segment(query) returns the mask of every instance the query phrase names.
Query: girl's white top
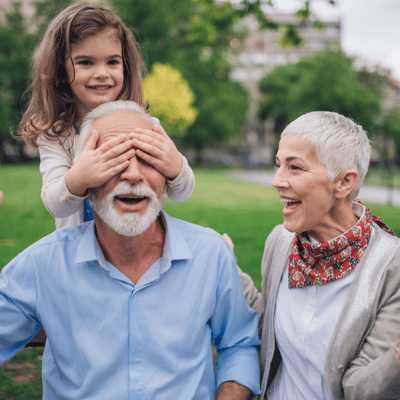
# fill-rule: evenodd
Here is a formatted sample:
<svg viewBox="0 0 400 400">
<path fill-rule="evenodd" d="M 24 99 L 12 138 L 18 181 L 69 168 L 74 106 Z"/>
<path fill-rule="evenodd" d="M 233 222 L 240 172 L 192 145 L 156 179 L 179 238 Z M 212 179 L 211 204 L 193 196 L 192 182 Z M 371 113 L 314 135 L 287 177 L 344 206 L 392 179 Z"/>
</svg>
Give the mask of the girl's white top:
<svg viewBox="0 0 400 400">
<path fill-rule="evenodd" d="M 77 225 L 83 222 L 84 205 L 84 199 L 88 196 L 82 197 L 76 196 L 70 193 L 65 182 L 65 175 L 71 167 L 75 156 L 77 135 L 73 134 L 68 137 L 65 143 L 65 149 L 71 149 L 67 152 L 57 139 L 53 141 L 48 139 L 43 135 L 39 136 L 37 141 L 40 157 L 40 171 L 42 175 L 42 184 L 41 197 L 46 208 L 55 218 L 57 229 L 64 227 Z M 168 187 L 167 194 L 170 199 L 176 202 L 182 202 L 190 198 L 195 186 L 195 179 L 194 174 L 188 163 L 186 158 L 182 155 L 183 163 L 181 171 L 175 180 L 167 180 Z"/>
</svg>

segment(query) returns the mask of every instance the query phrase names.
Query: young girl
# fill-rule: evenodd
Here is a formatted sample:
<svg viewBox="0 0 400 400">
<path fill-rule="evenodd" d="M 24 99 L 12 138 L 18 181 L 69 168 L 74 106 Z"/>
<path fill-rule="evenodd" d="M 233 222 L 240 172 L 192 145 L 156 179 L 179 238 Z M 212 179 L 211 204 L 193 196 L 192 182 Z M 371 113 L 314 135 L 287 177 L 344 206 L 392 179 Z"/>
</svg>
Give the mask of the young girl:
<svg viewBox="0 0 400 400">
<path fill-rule="evenodd" d="M 76 137 L 79 133 L 80 122 L 88 112 L 103 103 L 116 100 L 132 100 L 148 109 L 148 104 L 143 104 L 142 77 L 143 64 L 138 45 L 131 32 L 113 12 L 102 7 L 73 4 L 53 19 L 34 55 L 32 94 L 27 110 L 22 119 L 19 132 L 27 143 L 39 147 L 40 165 L 43 181 L 41 196 L 47 209 L 56 219 L 56 228 L 74 225 L 93 218 L 87 197 L 89 189 L 103 184 L 128 166 L 130 157 L 137 155 L 168 178 L 168 196 L 175 201 L 186 201 L 194 189 L 194 175 L 186 160 L 178 151 L 155 117 L 153 130 L 134 131 L 128 138 L 122 135 L 97 148 L 96 132 L 88 139 L 84 150 L 76 163 L 72 164 L 75 154 Z"/>
</svg>

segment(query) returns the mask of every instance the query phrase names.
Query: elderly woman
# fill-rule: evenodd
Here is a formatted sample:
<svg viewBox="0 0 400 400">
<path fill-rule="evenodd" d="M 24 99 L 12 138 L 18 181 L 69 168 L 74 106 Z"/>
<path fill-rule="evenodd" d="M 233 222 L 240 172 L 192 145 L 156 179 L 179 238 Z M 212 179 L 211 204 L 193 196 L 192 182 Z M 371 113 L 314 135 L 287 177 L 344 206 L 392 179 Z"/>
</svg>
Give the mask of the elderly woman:
<svg viewBox="0 0 400 400">
<path fill-rule="evenodd" d="M 367 171 L 370 159 L 370 144 L 364 129 L 351 120 L 333 112 L 312 112 L 295 119 L 282 133 L 276 160 L 277 170 L 273 182 L 283 203 L 284 224 L 276 227 L 268 237 L 262 262 L 262 293 L 258 292 L 249 276 L 240 271 L 246 301 L 259 313 L 262 330 L 261 363 L 264 372 L 260 399 L 279 400 L 308 399 L 400 399 L 400 372 L 399 349 L 394 343 L 400 338 L 400 241 L 380 219 L 372 215 L 370 210 L 355 200 Z"/>
</svg>

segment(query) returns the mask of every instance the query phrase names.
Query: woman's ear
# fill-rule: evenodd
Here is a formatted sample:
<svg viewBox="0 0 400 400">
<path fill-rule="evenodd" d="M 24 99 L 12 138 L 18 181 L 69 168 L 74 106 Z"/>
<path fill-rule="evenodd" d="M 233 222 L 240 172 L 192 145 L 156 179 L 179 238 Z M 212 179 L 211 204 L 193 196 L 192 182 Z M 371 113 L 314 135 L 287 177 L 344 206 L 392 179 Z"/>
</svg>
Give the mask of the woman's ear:
<svg viewBox="0 0 400 400">
<path fill-rule="evenodd" d="M 336 178 L 334 182 L 335 188 L 335 197 L 339 199 L 340 198 L 344 198 L 348 197 L 355 187 L 359 179 L 359 174 L 357 170 L 353 169 L 348 169 L 342 173 Z"/>
</svg>

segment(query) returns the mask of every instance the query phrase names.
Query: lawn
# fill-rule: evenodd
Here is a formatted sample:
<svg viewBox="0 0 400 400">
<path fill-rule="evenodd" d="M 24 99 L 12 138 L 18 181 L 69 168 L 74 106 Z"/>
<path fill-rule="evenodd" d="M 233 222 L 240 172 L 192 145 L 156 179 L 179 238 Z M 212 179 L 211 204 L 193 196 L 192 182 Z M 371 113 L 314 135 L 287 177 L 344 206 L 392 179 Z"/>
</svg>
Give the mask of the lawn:
<svg viewBox="0 0 400 400">
<path fill-rule="evenodd" d="M 274 226 L 282 222 L 282 205 L 275 190 L 271 188 L 225 178 L 221 170 L 200 170 L 195 170 L 196 180 L 196 188 L 191 198 L 184 203 L 177 203 L 167 200 L 164 208 L 169 215 L 205 226 L 210 227 L 221 233 L 227 232 L 234 241 L 238 264 L 253 277 L 255 283 L 259 288 L 261 284 L 260 265 L 265 240 Z M 27 164 L 15 166 L 7 165 L 0 166 L 0 188 L 5 194 L 3 203 L 0 207 L 0 269 L 20 252 L 31 244 L 54 230 L 54 219 L 45 209 L 40 198 L 41 179 L 38 164 Z M 0 399 L 17 400 L 34 400 L 41 399 L 41 389 L 40 370 L 42 348 L 24 350 L 0 370 Z M 400 209 L 390 206 L 370 205 L 374 211 L 400 235 Z"/>
</svg>

